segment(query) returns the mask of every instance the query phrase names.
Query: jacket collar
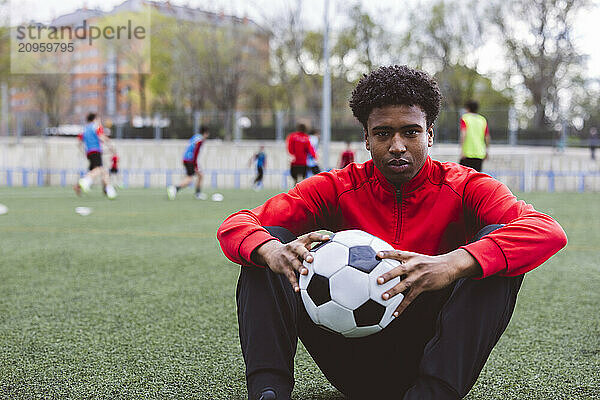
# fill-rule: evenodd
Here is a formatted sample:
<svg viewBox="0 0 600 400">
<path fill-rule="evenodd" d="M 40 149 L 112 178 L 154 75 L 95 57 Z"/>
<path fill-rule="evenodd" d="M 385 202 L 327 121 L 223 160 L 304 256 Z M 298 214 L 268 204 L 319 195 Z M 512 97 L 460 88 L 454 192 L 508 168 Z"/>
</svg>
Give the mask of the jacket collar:
<svg viewBox="0 0 600 400">
<path fill-rule="evenodd" d="M 379 182 L 382 187 L 391 192 L 395 192 L 399 190 L 405 193 L 411 192 L 422 186 L 427 179 L 429 175 L 432 168 L 432 161 L 429 155 L 426 159 L 424 164 L 415 177 L 413 177 L 410 181 L 403 183 L 399 188 L 390 183 L 373 163 L 374 174 L 376 178 Z"/>
</svg>

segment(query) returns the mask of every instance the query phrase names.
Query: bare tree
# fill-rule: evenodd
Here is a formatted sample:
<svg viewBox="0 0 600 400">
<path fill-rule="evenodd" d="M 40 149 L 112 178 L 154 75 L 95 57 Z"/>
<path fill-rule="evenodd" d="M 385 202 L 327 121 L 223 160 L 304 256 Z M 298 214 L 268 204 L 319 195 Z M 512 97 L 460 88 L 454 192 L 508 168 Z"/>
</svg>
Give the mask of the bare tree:
<svg viewBox="0 0 600 400">
<path fill-rule="evenodd" d="M 59 126 L 62 118 L 66 110 L 65 106 L 69 101 L 68 87 L 70 83 L 70 75 L 62 74 L 48 74 L 43 73 L 28 75 L 22 79 L 30 87 L 36 91 L 35 99 L 40 109 L 48 118 L 48 123 L 50 127 Z"/>
<path fill-rule="evenodd" d="M 303 58 L 303 49 L 308 31 L 302 18 L 302 0 L 290 0 L 283 2 L 283 10 L 276 10 L 276 15 L 272 16 L 263 15 L 264 25 L 272 38 L 272 58 L 273 76 L 275 84 L 280 86 L 281 90 L 280 105 L 288 109 L 291 123 L 294 119 L 298 100 L 298 93 L 307 93 L 309 88 L 306 79 L 308 74 Z"/>
<path fill-rule="evenodd" d="M 249 60 L 245 55 L 244 49 L 248 44 L 249 36 L 243 26 L 233 24 L 224 29 L 207 29 L 205 33 L 205 56 L 202 63 L 203 67 L 203 84 L 211 101 L 220 110 L 225 112 L 224 130 L 226 139 L 231 140 L 233 117 L 239 98 L 242 80 L 247 70 Z"/>
<path fill-rule="evenodd" d="M 582 57 L 574 43 L 573 33 L 574 19 L 577 13 L 590 4 L 588 0 L 511 0 L 496 4 L 489 13 L 494 24 L 498 27 L 503 39 L 505 47 L 514 67 L 512 72 L 521 78 L 525 87 L 531 96 L 531 102 L 535 111 L 533 121 L 533 128 L 548 128 L 550 124 L 558 119 L 559 107 L 559 90 L 569 85 L 582 61 Z"/>
<path fill-rule="evenodd" d="M 38 108 L 47 116 L 49 126 L 58 126 L 69 110 L 71 103 L 74 99 L 70 95 L 69 90 L 72 75 L 65 73 L 57 73 L 53 71 L 63 71 L 72 72 L 75 64 L 70 54 L 65 54 L 52 57 L 41 57 L 37 54 L 28 54 L 20 59 L 19 67 L 23 74 L 13 74 L 10 81 L 16 86 L 30 89 L 34 94 L 33 98 Z M 30 71 L 38 71 L 36 74 Z"/>
<path fill-rule="evenodd" d="M 200 110 L 205 107 L 207 92 L 204 82 L 205 82 L 204 59 L 206 55 L 206 51 L 205 47 L 207 39 L 204 35 L 206 31 L 204 28 L 200 29 L 195 22 L 187 21 L 179 21 L 176 26 L 174 35 L 172 39 L 173 46 L 170 50 L 174 60 L 172 73 L 178 78 L 173 81 L 173 89 L 179 98 L 186 99 L 191 110 Z"/>
<path fill-rule="evenodd" d="M 409 27 L 403 36 L 400 43 L 400 49 L 418 66 L 435 72 L 447 102 L 454 109 L 459 109 L 464 104 L 465 100 L 473 95 L 478 77 L 477 68 L 479 62 L 478 51 L 484 42 L 484 14 L 478 2 L 471 0 L 467 2 L 455 0 L 437 0 L 431 4 L 429 12 L 424 13 L 421 8 L 411 11 Z"/>
<path fill-rule="evenodd" d="M 391 44 L 390 39 L 390 32 L 385 29 L 383 23 L 379 21 L 358 3 L 346 10 L 348 25 L 339 31 L 335 37 L 332 54 L 334 71 L 346 77 L 348 81 L 356 81 L 364 73 L 370 72 L 389 53 Z"/>
</svg>

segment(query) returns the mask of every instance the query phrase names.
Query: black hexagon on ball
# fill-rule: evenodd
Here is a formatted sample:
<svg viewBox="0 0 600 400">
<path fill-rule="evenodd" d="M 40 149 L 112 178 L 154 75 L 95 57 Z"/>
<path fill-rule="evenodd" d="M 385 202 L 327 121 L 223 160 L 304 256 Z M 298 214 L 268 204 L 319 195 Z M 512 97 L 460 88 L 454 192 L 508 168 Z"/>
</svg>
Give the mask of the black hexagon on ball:
<svg viewBox="0 0 600 400">
<path fill-rule="evenodd" d="M 348 265 L 353 267 L 366 273 L 370 273 L 381 261 L 376 258 L 376 254 L 374 250 L 371 246 L 354 246 L 349 249 L 349 258 Z"/>
<path fill-rule="evenodd" d="M 369 326 L 378 324 L 381 320 L 385 312 L 386 308 L 382 305 L 376 302 L 370 299 L 353 311 L 354 316 L 357 326 Z"/>
<path fill-rule="evenodd" d="M 317 306 L 324 304 L 331 300 L 330 290 L 329 285 L 329 279 L 323 276 L 318 274 L 314 274 L 311 279 L 308 285 L 307 290 L 308 294 L 315 304 Z"/>
</svg>

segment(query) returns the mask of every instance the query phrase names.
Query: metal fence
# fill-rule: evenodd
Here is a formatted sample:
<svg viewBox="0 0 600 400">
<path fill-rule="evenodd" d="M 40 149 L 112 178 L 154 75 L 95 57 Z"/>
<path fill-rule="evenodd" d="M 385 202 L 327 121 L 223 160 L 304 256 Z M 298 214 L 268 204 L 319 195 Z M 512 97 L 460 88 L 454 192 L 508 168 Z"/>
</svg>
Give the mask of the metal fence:
<svg viewBox="0 0 600 400">
<path fill-rule="evenodd" d="M 489 175 L 504 182 L 513 189 L 521 192 L 538 191 L 546 191 L 551 193 L 557 191 L 571 191 L 584 192 L 600 190 L 600 171 L 556 171 L 550 170 L 519 171 L 505 170 L 488 171 Z M 43 169 L 21 168 L 5 168 L 0 170 L 0 186 L 15 187 L 48 186 L 52 185 L 66 187 L 76 182 L 78 178 L 84 176 L 86 171 L 82 169 Z M 121 188 L 138 187 L 148 188 L 155 187 L 165 187 L 175 183 L 181 173 L 180 169 L 123 169 L 120 173 L 120 184 Z M 239 189 L 252 187 L 255 171 L 250 169 L 206 169 L 204 174 L 211 189 L 217 189 L 225 187 Z M 284 190 L 288 188 L 290 183 L 288 170 L 266 170 L 265 178 L 277 183 L 274 187 Z"/>
<path fill-rule="evenodd" d="M 310 128 L 320 129 L 321 123 L 319 110 L 293 112 L 289 111 L 236 111 L 230 113 L 212 110 L 204 110 L 188 113 L 157 113 L 147 118 L 103 118 L 103 122 L 109 129 L 113 137 L 128 139 L 187 139 L 203 125 L 208 127 L 213 137 L 236 140 L 283 140 L 287 134 L 295 129 L 298 123 L 303 123 Z M 508 109 L 482 109 L 480 113 L 487 118 L 493 144 L 554 146 L 560 148 L 568 146 L 588 146 L 587 134 L 566 123 L 556 129 L 518 129 L 513 112 Z M 71 119 L 59 127 L 49 127 L 47 117 L 41 112 L 19 112 L 10 114 L 9 131 L 11 136 L 70 135 L 77 134 L 77 127 L 83 125 L 83 115 L 79 120 Z M 349 110 L 332 110 L 331 141 L 361 141 L 363 136 L 363 128 L 354 118 Z M 437 143 L 457 143 L 459 139 L 459 123 L 461 111 L 449 110 L 442 110 L 435 125 Z"/>
</svg>

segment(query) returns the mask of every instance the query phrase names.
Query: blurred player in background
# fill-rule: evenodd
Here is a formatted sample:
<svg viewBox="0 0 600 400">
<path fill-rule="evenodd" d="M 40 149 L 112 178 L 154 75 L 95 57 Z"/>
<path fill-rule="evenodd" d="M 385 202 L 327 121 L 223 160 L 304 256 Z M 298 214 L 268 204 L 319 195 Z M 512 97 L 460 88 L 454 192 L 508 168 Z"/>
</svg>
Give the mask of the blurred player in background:
<svg viewBox="0 0 600 400">
<path fill-rule="evenodd" d="M 595 127 L 591 127 L 589 131 L 589 143 L 591 155 L 591 159 L 595 161 L 595 152 L 596 148 L 600 146 L 600 138 L 598 134 L 598 129 Z"/>
<path fill-rule="evenodd" d="M 203 172 L 199 169 L 197 161 L 200 149 L 205 141 L 209 136 L 209 132 L 207 126 L 201 126 L 200 130 L 200 134 L 194 134 L 190 139 L 183 156 L 183 163 L 186 170 L 186 177 L 176 186 L 168 186 L 167 191 L 168 199 L 174 200 L 178 192 L 192 183 L 195 175 L 196 179 L 195 195 L 196 199 L 204 200 L 207 198 L 206 194 L 201 192 L 201 188 L 203 177 Z"/>
<path fill-rule="evenodd" d="M 258 191 L 258 190 L 262 189 L 263 185 L 264 169 L 266 166 L 266 156 L 264 152 L 264 146 L 261 145 L 258 152 L 253 155 L 249 162 L 249 166 L 254 162 L 256 165 L 256 176 L 254 180 L 253 186 L 254 190 Z"/>
<path fill-rule="evenodd" d="M 120 184 L 116 182 L 119 182 L 118 177 L 119 170 L 118 166 L 119 158 L 116 152 L 112 154 L 111 161 L 111 167 L 109 171 L 110 175 L 110 181 L 114 183 L 115 186 L 119 187 L 123 186 Z"/>
<path fill-rule="evenodd" d="M 86 123 L 83 133 L 79 135 L 79 146 L 82 152 L 84 152 L 89 161 L 89 172 L 74 185 L 74 189 L 77 195 L 80 195 L 82 191 L 86 193 L 90 190 L 92 184 L 97 177 L 101 177 L 104 192 L 108 198 L 113 199 L 117 196 L 114 188 L 110 183 L 109 176 L 102 162 L 102 144 L 106 145 L 114 155 L 116 151 L 109 138 L 104 134 L 104 130 L 101 123 L 97 122 L 97 117 L 95 113 L 89 113 L 86 118 Z"/>
<path fill-rule="evenodd" d="M 320 131 L 317 129 L 312 129 L 309 134 L 309 139 L 315 153 L 318 151 L 320 140 Z M 310 153 L 307 157 L 307 167 L 312 173 L 314 176 L 320 172 L 320 168 L 316 160 Z"/>
<path fill-rule="evenodd" d="M 467 112 L 462 115 L 460 122 L 460 135 L 461 153 L 460 164 L 474 169 L 481 172 L 483 160 L 487 158 L 487 151 L 490 141 L 490 137 L 486 118 L 477 113 L 479 106 L 478 101 L 470 100 L 465 105 Z"/>
<path fill-rule="evenodd" d="M 317 157 L 315 152 L 311 144 L 309 137 L 306 133 L 306 125 L 302 124 L 297 124 L 297 131 L 291 133 L 287 139 L 287 145 L 288 151 L 292 158 L 290 169 L 290 175 L 291 175 L 295 185 L 307 176 L 307 156 L 310 155 L 316 159 Z"/>
<path fill-rule="evenodd" d="M 347 140 L 346 144 L 347 146 L 344 152 L 340 155 L 339 169 L 342 169 L 354 161 L 355 156 L 354 152 L 351 148 L 351 142 Z"/>
</svg>

